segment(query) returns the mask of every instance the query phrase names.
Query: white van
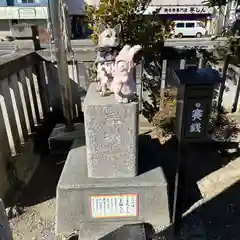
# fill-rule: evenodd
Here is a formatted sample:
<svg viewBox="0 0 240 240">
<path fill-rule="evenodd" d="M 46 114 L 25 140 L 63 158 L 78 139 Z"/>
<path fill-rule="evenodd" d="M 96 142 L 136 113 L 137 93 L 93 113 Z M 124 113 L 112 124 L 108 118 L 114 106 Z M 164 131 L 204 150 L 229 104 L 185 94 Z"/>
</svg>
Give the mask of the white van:
<svg viewBox="0 0 240 240">
<path fill-rule="evenodd" d="M 192 21 L 188 20 L 190 21 L 174 21 L 175 25 L 174 35 L 180 38 L 181 38 L 184 36 L 194 37 L 200 38 L 205 35 L 207 31 L 203 23 L 199 21 Z"/>
</svg>

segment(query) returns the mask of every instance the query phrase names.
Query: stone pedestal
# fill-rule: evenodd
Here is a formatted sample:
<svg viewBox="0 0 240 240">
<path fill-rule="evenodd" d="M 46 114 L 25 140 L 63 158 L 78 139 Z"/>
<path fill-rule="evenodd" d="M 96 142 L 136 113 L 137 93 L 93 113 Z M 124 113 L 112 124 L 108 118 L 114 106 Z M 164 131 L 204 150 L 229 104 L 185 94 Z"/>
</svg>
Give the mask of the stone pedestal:
<svg viewBox="0 0 240 240">
<path fill-rule="evenodd" d="M 96 90 L 96 85 L 92 82 L 85 99 L 84 109 L 85 139 L 81 138 L 76 139 L 69 153 L 57 187 L 56 206 L 56 235 L 66 235 L 76 230 L 79 234 L 81 240 L 98 240 L 110 233 L 126 224 L 143 223 L 150 223 L 157 230 L 169 225 L 170 221 L 169 213 L 168 190 L 167 182 L 161 168 L 154 165 L 159 162 L 159 156 L 151 148 L 146 149 L 146 144 L 138 145 L 138 103 L 120 104 L 116 103 L 113 95 L 102 98 Z M 144 164 L 144 169 L 149 171 L 142 171 L 138 175 L 138 163 Z"/>
<path fill-rule="evenodd" d="M 138 102 L 134 102 L 126 104 L 122 104 L 116 103 L 113 94 L 102 98 L 97 90 L 96 92 L 97 87 L 95 83 L 92 83 L 89 88 L 84 103 L 84 118 L 86 142 L 88 176 L 95 178 L 113 178 L 132 177 L 137 175 L 137 162 L 138 122 Z"/>
<path fill-rule="evenodd" d="M 48 139 L 49 147 L 51 154 L 64 154 L 68 153 L 72 146 L 73 142 L 76 138 L 80 138 L 80 137 L 84 139 L 85 138 L 84 131 L 84 125 L 81 123 L 75 123 L 74 126 L 75 127 L 74 131 L 66 132 L 65 129 L 65 124 L 57 124 L 54 128 Z"/>
<path fill-rule="evenodd" d="M 79 231 L 80 240 L 98 240 L 115 230 L 126 224 L 139 223 L 143 222 L 152 224 L 156 231 L 158 231 L 166 226 L 170 224 L 167 184 L 163 171 L 160 167 L 151 170 L 131 178 L 89 178 L 87 174 L 86 146 L 82 139 L 77 139 L 72 146 L 72 150 L 69 153 L 57 187 L 56 206 L 56 235 L 67 235 L 75 230 Z M 113 199 L 118 202 L 121 196 L 124 202 L 128 195 L 130 201 L 133 200 L 130 204 L 129 209 L 130 210 L 128 215 L 125 210 L 122 214 L 109 205 L 114 205 Z M 141 160 L 147 163 L 150 159 L 148 158 Z M 154 153 L 149 152 L 145 154 L 150 156 Z"/>
</svg>

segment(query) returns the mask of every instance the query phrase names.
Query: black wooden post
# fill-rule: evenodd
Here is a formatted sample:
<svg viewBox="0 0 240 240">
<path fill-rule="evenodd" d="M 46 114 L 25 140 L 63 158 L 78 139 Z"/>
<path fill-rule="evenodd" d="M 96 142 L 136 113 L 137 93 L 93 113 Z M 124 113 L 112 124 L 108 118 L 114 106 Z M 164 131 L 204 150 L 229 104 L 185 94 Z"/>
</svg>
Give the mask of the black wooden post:
<svg viewBox="0 0 240 240">
<path fill-rule="evenodd" d="M 188 146 L 183 142 L 179 142 L 177 152 L 177 169 L 175 177 L 175 188 L 174 193 L 173 212 L 172 221 L 174 225 L 174 233 L 175 235 L 180 231 L 181 225 L 182 214 L 184 210 L 184 206 L 183 205 L 185 198 L 185 191 L 187 172 L 187 168 Z"/>
<path fill-rule="evenodd" d="M 212 109 L 212 101 L 214 89 L 222 80 L 218 72 L 210 68 L 204 68 L 200 69 L 193 69 L 177 70 L 173 73 L 178 86 L 178 90 L 176 114 L 176 135 L 178 139 L 178 152 L 177 167 L 175 179 L 174 201 L 172 221 L 175 235 L 180 231 L 182 216 L 184 208 L 184 203 L 186 195 L 186 185 L 188 160 L 188 152 L 191 143 L 209 141 L 208 134 L 209 119 Z"/>
</svg>

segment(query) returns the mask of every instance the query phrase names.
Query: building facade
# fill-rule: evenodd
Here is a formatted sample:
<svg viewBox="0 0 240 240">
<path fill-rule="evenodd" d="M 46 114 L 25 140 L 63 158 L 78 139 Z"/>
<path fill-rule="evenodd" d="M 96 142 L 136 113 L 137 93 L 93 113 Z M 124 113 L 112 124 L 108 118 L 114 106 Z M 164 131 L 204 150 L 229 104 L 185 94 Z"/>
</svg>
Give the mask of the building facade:
<svg viewBox="0 0 240 240">
<path fill-rule="evenodd" d="M 37 24 L 39 27 L 40 35 L 42 36 L 47 34 L 48 13 L 48 0 L 0 0 L 0 35 L 11 35 L 11 26 L 16 23 L 28 23 Z M 160 8 L 160 18 L 175 20 L 201 20 L 206 21 L 211 19 L 212 10 L 203 5 L 201 0 L 153 0 L 145 13 L 147 15 L 151 15 L 155 9 Z M 85 3 L 98 6 L 99 0 L 66 0 L 68 5 L 69 12 L 71 23 L 72 38 L 85 38 L 89 32 L 87 20 L 84 14 Z M 42 38 L 50 38 L 46 36 Z"/>
<path fill-rule="evenodd" d="M 13 24 L 20 23 L 29 23 L 38 25 L 40 34 L 40 39 L 43 42 L 49 41 L 49 38 L 47 29 L 49 17 L 48 0 L 0 0 L 0 36 L 10 36 L 11 32 L 10 30 Z M 86 20 L 84 16 L 84 1 L 78 0 L 67 0 L 68 7 L 69 9 L 69 13 L 72 24 L 73 35 L 76 35 L 80 37 L 83 37 L 85 31 L 82 30 L 87 29 L 87 25 Z"/>
<path fill-rule="evenodd" d="M 165 18 L 175 20 L 191 20 L 204 19 L 209 18 L 212 14 L 213 10 L 208 7 L 204 5 L 203 6 L 202 0 L 160 0 L 162 1 L 156 0 L 152 0 L 148 8 L 145 12 L 146 15 L 151 15 L 152 12 L 157 9 L 161 9 L 159 13 L 162 18 Z M 99 4 L 99 0 L 86 0 L 85 2 L 88 4 L 93 5 L 97 5 Z"/>
<path fill-rule="evenodd" d="M 11 31 L 10 30 L 12 26 L 13 25 L 17 23 L 30 23 L 35 24 L 39 26 L 39 31 L 41 35 L 42 36 L 48 34 L 46 33 L 48 14 L 48 1 L 46 0 L 0 0 L 0 35 L 4 36 L 11 35 Z"/>
<path fill-rule="evenodd" d="M 176 20 L 198 20 L 204 22 L 209 33 L 211 26 L 211 22 L 213 14 L 213 9 L 206 6 L 202 3 L 202 0 L 160 0 L 162 1 L 156 0 L 152 0 L 145 12 L 145 15 L 151 15 L 154 10 L 160 9 L 159 14 L 159 18 L 161 19 Z M 85 2 L 88 4 L 93 5 L 97 5 L 99 4 L 99 0 L 86 0 Z"/>
<path fill-rule="evenodd" d="M 83 0 L 67 0 L 68 5 L 68 9 L 70 17 L 71 27 L 72 38 L 77 39 L 86 38 L 89 32 L 87 19 L 84 13 L 85 3 Z"/>
</svg>

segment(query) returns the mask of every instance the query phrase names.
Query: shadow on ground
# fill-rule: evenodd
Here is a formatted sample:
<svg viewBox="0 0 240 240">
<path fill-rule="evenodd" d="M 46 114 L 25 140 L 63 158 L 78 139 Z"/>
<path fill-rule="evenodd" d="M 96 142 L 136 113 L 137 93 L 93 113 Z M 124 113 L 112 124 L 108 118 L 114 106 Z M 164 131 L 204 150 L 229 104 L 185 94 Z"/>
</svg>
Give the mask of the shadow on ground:
<svg viewBox="0 0 240 240">
<path fill-rule="evenodd" d="M 205 204 L 197 210 L 199 213 L 206 229 L 207 236 L 211 236 L 211 239 L 224 240 L 236 240 L 240 238 L 239 232 L 240 214 L 240 196 L 239 192 L 240 186 L 240 181 L 238 181 L 223 192 L 219 195 Z"/>
<path fill-rule="evenodd" d="M 235 240 L 239 239 L 239 235 L 240 209 L 240 196 L 239 191 L 240 185 L 240 181 L 238 181 L 219 195 L 199 207 L 184 217 L 183 221 L 183 225 L 181 231 L 179 235 L 174 237 L 173 235 L 172 226 L 169 227 L 158 233 L 154 233 L 154 231 L 148 223 L 143 224 L 141 228 L 137 225 L 127 225 L 119 229 L 100 239 L 106 240 L 115 239 L 119 239 L 146 240 L 144 239 L 153 240 L 171 240 L 175 239 L 180 240 L 227 240 Z M 146 237 L 140 237 L 139 232 L 143 232 L 144 224 L 145 226 L 145 231 Z"/>
<path fill-rule="evenodd" d="M 141 226 L 147 225 L 145 238 L 139 237 L 139 232 L 135 231 L 141 231 L 137 225 L 133 226 L 127 224 L 125 231 L 121 231 L 121 228 L 100 239 L 106 240 L 109 239 L 125 239 L 138 240 L 142 239 L 155 240 L 202 240 L 235 240 L 239 239 L 239 235 L 240 209 L 240 196 L 239 191 L 240 185 L 240 181 L 234 184 L 219 195 L 202 205 L 187 215 L 183 219 L 183 223 L 181 231 L 178 236 L 173 236 L 172 226 L 169 227 L 158 233 L 154 233 L 154 232 L 147 222 Z M 126 238 L 130 236 L 132 238 Z"/>
<path fill-rule="evenodd" d="M 178 239 L 181 240 L 205 240 L 209 239 L 214 240 L 235 240 L 239 239 L 239 233 L 240 211 L 240 196 L 239 192 L 240 186 L 240 181 L 238 181 L 220 194 L 214 198 L 199 207 L 187 215 L 183 220 L 183 227 L 180 235 Z M 163 231 L 157 234 L 157 239 L 172 240 L 172 234 L 171 228 L 168 228 Z"/>
<path fill-rule="evenodd" d="M 30 182 L 24 191 L 20 203 L 23 206 L 31 206 L 45 201 L 53 198 L 56 197 L 56 190 L 57 184 L 63 168 L 65 159 L 66 159 L 66 155 L 42 155 L 40 163 L 35 173 Z"/>
<path fill-rule="evenodd" d="M 188 210 L 194 203 L 201 199 L 201 194 L 199 188 L 198 190 L 197 181 L 198 181 L 209 174 L 219 169 L 237 157 L 235 153 L 233 154 L 222 154 L 222 149 L 227 148 L 221 144 L 220 145 L 215 143 L 212 144 L 208 143 L 197 143 L 197 144 L 190 146 L 188 158 L 183 160 L 187 162 L 187 170 L 188 174 L 187 179 L 186 193 L 184 211 Z M 177 161 L 177 139 L 174 137 L 164 144 L 160 144 L 159 140 L 157 138 L 153 139 L 148 135 L 141 135 L 139 139 L 139 146 L 141 146 L 139 150 L 139 174 L 140 174 L 160 166 L 163 170 L 168 185 L 170 212 L 173 213 L 171 208 L 173 200 L 176 167 Z M 147 158 L 149 161 L 145 162 Z"/>
<path fill-rule="evenodd" d="M 240 195 L 238 194 L 240 181 L 230 188 L 214 199 L 208 202 L 188 215 L 184 218 L 185 226 L 192 229 L 192 225 L 198 221 L 195 219 L 202 219 L 207 231 L 207 234 L 217 240 L 227 239 L 229 240 L 240 239 L 237 235 L 237 227 L 240 221 Z M 176 167 L 177 145 L 177 141 L 174 137 L 162 146 L 157 139 L 153 139 L 148 135 L 141 135 L 139 138 L 139 175 L 156 167 L 161 166 L 165 175 L 168 186 L 170 211 L 172 211 L 170 206 L 172 205 L 174 180 Z M 197 185 L 197 181 L 207 175 L 225 165 L 237 156 L 225 155 L 220 154 L 217 146 L 209 144 L 199 144 L 192 147 L 188 160 L 188 175 L 187 194 L 185 204 L 185 210 L 189 209 L 193 204 L 201 198 L 201 195 Z M 26 188 L 21 199 L 21 205 L 26 206 L 31 206 L 55 197 L 57 184 L 63 168 L 66 155 L 51 155 L 47 154 L 42 156 L 40 164 L 29 184 Z M 170 239 L 170 228 L 158 234 L 166 239 Z M 185 239 L 194 240 L 194 238 L 190 237 Z"/>
</svg>

